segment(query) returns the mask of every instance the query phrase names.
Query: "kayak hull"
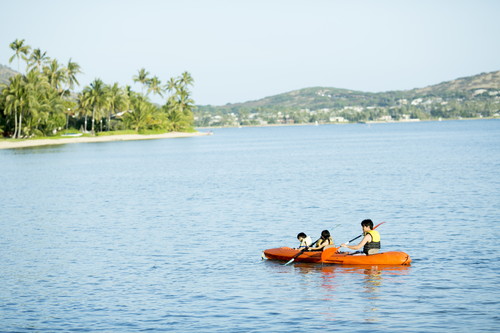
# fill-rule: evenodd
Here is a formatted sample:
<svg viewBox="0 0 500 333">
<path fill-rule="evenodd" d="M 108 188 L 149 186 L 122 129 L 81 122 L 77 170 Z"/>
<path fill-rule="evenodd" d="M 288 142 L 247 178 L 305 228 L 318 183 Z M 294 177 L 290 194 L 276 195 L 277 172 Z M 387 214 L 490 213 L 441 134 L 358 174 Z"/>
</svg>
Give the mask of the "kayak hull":
<svg viewBox="0 0 500 333">
<path fill-rule="evenodd" d="M 294 249 L 287 247 L 282 247 L 278 248 L 268 249 L 264 251 L 264 254 L 267 259 L 273 260 L 284 261 L 288 261 L 295 257 L 301 250 Z M 304 251 L 301 255 L 297 257 L 294 261 L 298 262 L 319 263 L 321 262 L 321 258 L 322 252 L 320 251 Z"/>
<path fill-rule="evenodd" d="M 405 265 L 407 266 L 411 264 L 411 259 L 409 255 L 404 252 L 398 251 L 388 251 L 390 252 L 385 252 L 368 256 L 363 254 L 358 255 L 340 254 L 333 254 L 329 256 L 322 261 L 323 263 L 345 265 Z"/>
<path fill-rule="evenodd" d="M 336 253 L 337 248 L 330 249 L 326 249 L 324 253 L 320 251 L 305 251 L 293 261 L 297 262 L 320 263 L 343 265 L 410 265 L 411 259 L 409 255 L 404 252 L 398 251 L 391 251 L 367 256 L 363 254 L 355 255 L 344 253 Z M 264 251 L 264 255 L 268 260 L 289 261 L 301 251 L 287 247 L 281 247 L 279 248 L 268 249 Z"/>
</svg>

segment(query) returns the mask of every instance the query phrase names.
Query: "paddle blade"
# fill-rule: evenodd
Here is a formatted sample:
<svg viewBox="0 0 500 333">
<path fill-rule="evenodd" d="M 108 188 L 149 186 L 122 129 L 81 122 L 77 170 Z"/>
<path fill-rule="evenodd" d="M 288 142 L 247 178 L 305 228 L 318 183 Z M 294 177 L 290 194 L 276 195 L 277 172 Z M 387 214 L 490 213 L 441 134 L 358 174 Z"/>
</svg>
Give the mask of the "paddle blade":
<svg viewBox="0 0 500 333">
<path fill-rule="evenodd" d="M 294 258 L 292 258 L 292 259 L 285 263 L 284 266 L 285 266 L 291 263 L 296 259 Z"/>
<path fill-rule="evenodd" d="M 338 251 L 340 247 L 328 247 L 322 251 L 321 258 L 321 262 L 325 262 L 328 259 Z"/>
</svg>

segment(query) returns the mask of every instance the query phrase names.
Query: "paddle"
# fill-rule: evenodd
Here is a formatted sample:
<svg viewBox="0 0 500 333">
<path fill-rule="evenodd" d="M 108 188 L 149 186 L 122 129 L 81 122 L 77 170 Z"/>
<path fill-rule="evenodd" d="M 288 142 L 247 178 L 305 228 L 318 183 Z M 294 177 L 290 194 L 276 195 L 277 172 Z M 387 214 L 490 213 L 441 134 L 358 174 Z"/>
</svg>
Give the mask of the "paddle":
<svg viewBox="0 0 500 333">
<path fill-rule="evenodd" d="M 331 253 L 336 253 L 340 247 L 330 247 L 332 248 L 327 248 L 322 252 L 321 261 L 323 261 L 331 255 Z M 363 234 L 362 234 L 358 236 L 345 243 L 346 245 L 363 236 Z M 371 230 L 375 230 L 378 227 L 387 222 L 382 222 L 378 224 Z"/>
<path fill-rule="evenodd" d="M 303 249 L 296 255 L 290 260 L 286 263 L 283 265 L 287 265 L 293 262 L 296 258 L 302 254 L 310 247 L 311 247 L 317 243 L 321 238 L 321 236 L 319 239 L 314 242 L 309 246 L 308 246 Z"/>
</svg>

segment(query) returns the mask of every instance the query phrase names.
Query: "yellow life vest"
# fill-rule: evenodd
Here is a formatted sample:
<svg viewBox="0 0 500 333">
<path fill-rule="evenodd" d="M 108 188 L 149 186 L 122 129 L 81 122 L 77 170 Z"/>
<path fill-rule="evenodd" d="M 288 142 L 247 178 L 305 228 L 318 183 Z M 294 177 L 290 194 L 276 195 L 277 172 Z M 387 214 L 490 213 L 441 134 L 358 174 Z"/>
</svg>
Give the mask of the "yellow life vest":
<svg viewBox="0 0 500 333">
<path fill-rule="evenodd" d="M 372 242 L 380 242 L 380 235 L 378 231 L 374 230 L 371 230 L 366 233 L 369 234 L 370 234 L 372 238 Z"/>
<path fill-rule="evenodd" d="M 379 249 L 381 248 L 380 239 L 380 235 L 378 231 L 374 230 L 371 230 L 366 233 L 366 234 L 370 234 L 372 239 L 372 241 L 365 244 L 363 248 L 363 252 L 368 255 L 370 249 Z"/>
</svg>

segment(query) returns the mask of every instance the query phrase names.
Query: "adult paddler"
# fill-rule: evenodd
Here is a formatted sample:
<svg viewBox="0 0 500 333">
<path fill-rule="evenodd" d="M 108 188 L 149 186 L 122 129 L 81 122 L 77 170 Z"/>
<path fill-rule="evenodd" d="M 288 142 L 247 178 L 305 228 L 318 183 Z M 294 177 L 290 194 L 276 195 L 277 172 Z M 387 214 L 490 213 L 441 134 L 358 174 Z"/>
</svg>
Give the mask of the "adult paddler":
<svg viewBox="0 0 500 333">
<path fill-rule="evenodd" d="M 356 245 L 350 246 L 346 244 L 341 244 L 341 247 L 345 247 L 352 250 L 358 250 L 362 248 L 364 249 L 361 251 L 367 255 L 370 255 L 378 253 L 381 247 L 380 239 L 380 235 L 378 231 L 373 229 L 373 223 L 371 219 L 366 219 L 361 222 L 363 233 L 365 235 L 360 243 Z"/>
</svg>

